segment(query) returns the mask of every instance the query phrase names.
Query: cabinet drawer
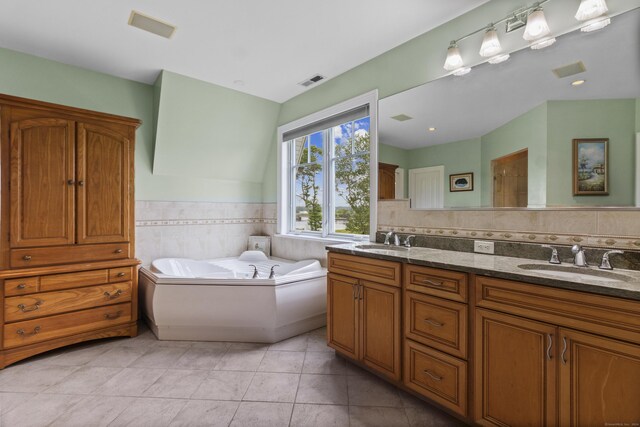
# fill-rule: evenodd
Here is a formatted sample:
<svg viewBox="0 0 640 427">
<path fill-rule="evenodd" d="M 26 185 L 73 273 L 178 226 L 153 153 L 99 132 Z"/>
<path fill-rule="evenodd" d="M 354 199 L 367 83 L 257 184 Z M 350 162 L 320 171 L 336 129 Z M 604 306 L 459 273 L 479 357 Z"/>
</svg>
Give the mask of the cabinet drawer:
<svg viewBox="0 0 640 427">
<path fill-rule="evenodd" d="M 3 342 L 5 349 L 39 342 L 89 331 L 129 322 L 131 318 L 131 303 L 120 304 L 86 310 L 43 318 L 8 324 L 3 327 L 4 337 Z"/>
<path fill-rule="evenodd" d="M 26 296 L 20 296 L 5 298 L 5 322 L 11 322 L 56 314 L 127 301 L 131 301 L 131 281 L 122 283 L 80 288 L 54 292 L 47 292 Z"/>
<path fill-rule="evenodd" d="M 467 274 L 453 271 L 432 268 L 405 264 L 405 288 L 414 291 L 439 297 L 461 302 L 467 302 Z"/>
<path fill-rule="evenodd" d="M 5 280 L 4 285 L 4 295 L 7 296 L 21 295 L 33 293 L 38 292 L 39 288 L 39 277 L 25 277 L 27 278 L 11 279 Z"/>
<path fill-rule="evenodd" d="M 404 300 L 404 315 L 405 337 L 464 359 L 467 359 L 467 329 L 468 309 L 465 304 L 449 301 L 410 291 L 405 291 Z"/>
<path fill-rule="evenodd" d="M 401 282 L 401 264 L 396 262 L 374 259 L 356 256 L 329 252 L 328 257 L 328 267 L 329 271 L 335 273 L 388 285 L 400 287 Z"/>
<path fill-rule="evenodd" d="M 52 247 L 13 249 L 10 252 L 10 264 L 12 268 L 19 268 L 71 263 L 78 263 L 105 260 L 112 260 L 129 258 L 129 243 L 112 243 L 114 244 L 86 245 L 76 245 Z"/>
<path fill-rule="evenodd" d="M 416 343 L 405 339 L 404 358 L 404 384 L 409 388 L 451 410 L 463 416 L 467 415 L 467 366 L 466 362 Z"/>
<path fill-rule="evenodd" d="M 108 276 L 109 274 L 109 282 L 132 281 L 132 267 L 124 267 L 120 268 L 109 269 Z"/>
<path fill-rule="evenodd" d="M 105 284 L 108 283 L 108 269 L 103 269 L 101 270 L 94 270 L 78 272 L 57 274 L 53 275 L 42 276 L 40 279 L 40 291 L 43 292 L 65 289 L 83 287 L 93 285 Z"/>
<path fill-rule="evenodd" d="M 476 276 L 476 306 L 504 312 L 557 325 L 633 342 L 640 343 L 640 302 L 636 301 L 555 288 L 481 276 Z"/>
</svg>

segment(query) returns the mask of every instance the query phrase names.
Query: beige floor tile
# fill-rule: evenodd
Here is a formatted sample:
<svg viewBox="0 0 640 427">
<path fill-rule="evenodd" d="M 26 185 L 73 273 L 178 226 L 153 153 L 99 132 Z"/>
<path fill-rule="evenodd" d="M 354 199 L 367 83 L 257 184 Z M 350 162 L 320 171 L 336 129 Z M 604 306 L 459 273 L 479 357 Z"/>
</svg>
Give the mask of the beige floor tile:
<svg viewBox="0 0 640 427">
<path fill-rule="evenodd" d="M 296 403 L 332 404 L 339 405 L 344 405 L 348 404 L 347 384 L 347 376 L 328 375 L 302 374 L 300 380 L 298 391 L 296 398 Z"/>
<path fill-rule="evenodd" d="M 347 406 L 327 405 L 299 404 L 295 404 L 290 425 L 292 427 L 349 427 L 349 415 Z"/>
<path fill-rule="evenodd" d="M 182 354 L 172 367 L 178 369 L 182 368 L 187 369 L 201 369 L 210 370 L 215 368 L 215 367 L 225 354 L 226 349 L 213 349 L 197 348 L 191 347 Z"/>
<path fill-rule="evenodd" d="M 95 394 L 109 396 L 142 396 L 145 390 L 155 383 L 166 370 L 162 369 L 129 368 L 125 368 L 95 391 Z"/>
<path fill-rule="evenodd" d="M 358 376 L 348 376 L 348 383 L 349 405 L 366 406 L 400 407 L 404 406 L 400 397 L 397 388 L 376 377 Z"/>
<path fill-rule="evenodd" d="M 79 369 L 61 380 L 56 384 L 45 390 L 45 393 L 62 394 L 89 394 L 104 384 L 120 372 L 124 368 L 100 367 L 90 367 L 86 366 Z"/>
<path fill-rule="evenodd" d="M 302 372 L 312 374 L 325 374 L 344 375 L 346 372 L 346 367 L 345 360 L 339 357 L 334 352 L 308 352 L 305 358 Z"/>
<path fill-rule="evenodd" d="M 302 335 L 284 340 L 273 344 L 269 347 L 269 351 L 306 351 L 308 338 L 306 335 Z"/>
<path fill-rule="evenodd" d="M 133 400 L 127 397 L 101 396 L 90 396 L 83 399 L 55 420 L 50 427 L 96 427 L 107 426 L 122 413 Z"/>
<path fill-rule="evenodd" d="M 255 372 L 227 371 L 213 371 L 209 373 L 209 377 L 203 380 L 191 397 L 193 399 L 231 400 L 241 400 L 246 392 Z"/>
<path fill-rule="evenodd" d="M 409 423 L 403 408 L 374 407 L 354 406 L 350 406 L 349 409 L 350 427 L 409 427 Z"/>
<path fill-rule="evenodd" d="M 109 350 L 109 346 L 93 345 L 83 345 L 81 346 L 75 347 L 68 350 L 64 351 L 59 355 L 51 358 L 50 363 L 51 365 L 66 366 L 79 366 L 87 364 L 102 354 Z"/>
<path fill-rule="evenodd" d="M 409 423 L 413 427 L 465 427 L 464 423 L 436 408 L 423 402 L 423 405 L 406 407 L 405 410 Z"/>
<path fill-rule="evenodd" d="M 239 402 L 225 401 L 201 400 L 192 400 L 187 403 L 173 420 L 170 425 L 172 427 L 227 427 L 230 423 L 239 405 Z"/>
<path fill-rule="evenodd" d="M 127 407 L 110 425 L 110 427 L 128 426 L 145 427 L 157 427 L 168 426 L 171 422 L 187 403 L 185 400 L 147 398 L 138 398 Z"/>
<path fill-rule="evenodd" d="M 298 385 L 300 374 L 274 373 L 269 373 L 257 372 L 254 376 L 248 389 L 243 398 L 244 401 L 279 402 L 294 402 Z"/>
<path fill-rule="evenodd" d="M 231 424 L 232 427 L 284 427 L 288 426 L 293 408 L 293 404 L 289 403 L 244 402 L 242 402 L 239 407 L 235 415 Z"/>
<path fill-rule="evenodd" d="M 289 351 L 268 351 L 262 360 L 258 370 L 260 372 L 270 372 L 293 373 L 299 373 L 302 371 L 303 363 L 305 359 L 305 352 Z"/>
<path fill-rule="evenodd" d="M 167 368 L 174 367 L 177 361 L 188 350 L 180 347 L 176 348 L 172 347 L 156 347 L 148 349 L 148 351 L 133 362 L 129 367 L 150 368 Z"/>
<path fill-rule="evenodd" d="M 93 360 L 88 363 L 88 366 L 123 367 L 121 368 L 127 367 L 147 351 L 147 347 L 113 347 Z"/>
<path fill-rule="evenodd" d="M 84 398 L 83 396 L 58 395 L 48 394 L 39 394 L 26 401 L 12 410 L 3 414 L 0 423 L 1 427 L 34 427 L 47 426 L 57 418 L 66 412 Z"/>
<path fill-rule="evenodd" d="M 75 367 L 50 366 L 40 365 L 20 365 L 18 366 L 9 366 L 0 372 L 0 391 L 15 392 L 41 392 L 69 376 L 79 368 Z"/>
<path fill-rule="evenodd" d="M 4 392 L 0 392 L 0 416 L 14 409 L 18 406 L 27 401 L 33 398 L 37 394 L 33 393 L 20 393 Z M 2 426 L 1 422 L 0 426 Z"/>
<path fill-rule="evenodd" d="M 307 351 L 313 351 L 331 352 L 335 351 L 332 348 L 328 347 L 326 337 L 320 335 L 310 334 L 307 335 L 308 339 L 307 344 Z"/>
<path fill-rule="evenodd" d="M 206 379 L 208 372 L 201 370 L 192 370 L 172 369 L 165 372 L 159 377 L 157 381 L 144 391 L 143 395 L 147 397 L 178 398 L 189 398 L 198 388 L 202 382 Z"/>
<path fill-rule="evenodd" d="M 229 349 L 214 368 L 218 370 L 256 371 L 257 370 L 266 352 L 265 350 L 247 350 Z"/>
</svg>

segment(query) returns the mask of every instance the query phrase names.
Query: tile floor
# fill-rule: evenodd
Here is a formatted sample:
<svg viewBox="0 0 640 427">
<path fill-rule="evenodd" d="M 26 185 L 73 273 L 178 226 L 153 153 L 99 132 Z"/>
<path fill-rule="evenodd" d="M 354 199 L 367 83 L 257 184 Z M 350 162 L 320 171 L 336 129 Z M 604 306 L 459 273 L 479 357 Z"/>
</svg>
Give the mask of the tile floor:
<svg viewBox="0 0 640 427">
<path fill-rule="evenodd" d="M 59 426 L 151 426 L 322 426 L 458 426 L 460 422 L 338 357 L 325 345 L 324 328 L 271 345 L 241 343 L 157 341 L 150 331 L 143 327 L 138 337 L 103 340 L 58 350 L 9 366 L 0 372 L 0 427 Z"/>
</svg>

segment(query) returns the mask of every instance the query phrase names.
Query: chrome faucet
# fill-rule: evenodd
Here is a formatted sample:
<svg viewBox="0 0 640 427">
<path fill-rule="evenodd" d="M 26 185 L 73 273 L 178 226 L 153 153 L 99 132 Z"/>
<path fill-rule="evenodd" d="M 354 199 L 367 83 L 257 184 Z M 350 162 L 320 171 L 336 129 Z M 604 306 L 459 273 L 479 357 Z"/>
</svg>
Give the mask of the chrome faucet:
<svg viewBox="0 0 640 427">
<path fill-rule="evenodd" d="M 551 249 L 552 253 L 551 252 L 551 256 L 548 262 L 552 264 L 561 264 L 561 262 L 558 257 L 558 253 L 556 248 L 549 245 L 542 245 L 543 248 L 546 248 Z"/>
<path fill-rule="evenodd" d="M 258 278 L 258 270 L 256 266 L 254 265 L 249 265 L 249 266 L 254 268 L 254 273 L 253 271 L 252 279 L 254 279 Z"/>
<path fill-rule="evenodd" d="M 588 267 L 588 264 L 586 259 L 585 250 L 579 245 L 577 244 L 573 246 L 571 250 L 574 255 L 574 265 L 580 267 Z"/>
<path fill-rule="evenodd" d="M 385 245 L 389 245 L 390 243 L 390 239 L 393 235 L 394 239 L 394 245 L 398 246 L 400 245 L 399 236 L 393 231 L 391 231 L 385 234 L 384 246 Z"/>
<path fill-rule="evenodd" d="M 411 241 L 412 237 L 414 240 L 416 236 L 414 235 L 410 235 L 405 238 L 404 246 L 408 248 L 412 247 L 411 246 Z"/>
<path fill-rule="evenodd" d="M 274 269 L 277 267 L 279 267 L 279 265 L 273 265 L 270 270 L 269 279 L 274 279 L 275 275 L 275 273 Z"/>
<path fill-rule="evenodd" d="M 623 254 L 624 252 L 620 250 L 611 250 L 604 253 L 602 259 L 601 263 L 599 267 L 600 269 L 609 270 L 613 270 L 613 268 L 610 263 L 609 258 L 611 254 Z"/>
</svg>

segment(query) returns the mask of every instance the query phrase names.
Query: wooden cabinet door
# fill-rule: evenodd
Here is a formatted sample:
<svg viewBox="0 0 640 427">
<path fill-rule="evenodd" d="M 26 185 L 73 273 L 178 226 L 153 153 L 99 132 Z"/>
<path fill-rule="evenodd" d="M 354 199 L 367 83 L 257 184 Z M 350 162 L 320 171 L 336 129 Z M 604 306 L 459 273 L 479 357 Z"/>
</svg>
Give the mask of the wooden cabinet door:
<svg viewBox="0 0 640 427">
<path fill-rule="evenodd" d="M 556 366 L 557 334 L 554 326 L 509 315 L 478 309 L 476 313 L 475 351 L 475 421 L 481 425 L 516 426 L 556 426 Z"/>
<path fill-rule="evenodd" d="M 329 273 L 327 283 L 327 327 L 328 345 L 343 354 L 353 359 L 358 359 L 359 351 L 359 319 L 357 295 L 358 287 L 358 280 L 353 278 L 338 275 Z"/>
<path fill-rule="evenodd" d="M 361 336 L 362 340 L 360 356 L 365 365 L 387 376 L 399 381 L 401 377 L 401 358 L 400 354 L 401 344 L 401 288 L 389 286 L 361 280 L 360 299 L 360 310 L 362 330 Z"/>
<path fill-rule="evenodd" d="M 640 346 L 576 331 L 561 329 L 560 376 L 560 425 L 581 427 L 613 425 L 633 425 L 640 421 Z M 566 351 L 564 346 L 566 341 Z"/>
<path fill-rule="evenodd" d="M 78 123 L 78 134 L 77 177 L 78 182 L 77 203 L 78 229 L 77 242 L 81 244 L 112 242 L 129 242 L 129 188 L 130 164 L 129 160 L 130 142 L 127 137 L 105 128 L 89 124 Z"/>
<path fill-rule="evenodd" d="M 75 132 L 73 121 L 49 118 L 41 118 L 17 121 L 11 124 L 10 197 L 11 220 L 10 225 L 10 247 L 21 247 L 65 245 L 74 243 L 74 192 L 75 160 L 74 156 Z"/>
</svg>

